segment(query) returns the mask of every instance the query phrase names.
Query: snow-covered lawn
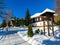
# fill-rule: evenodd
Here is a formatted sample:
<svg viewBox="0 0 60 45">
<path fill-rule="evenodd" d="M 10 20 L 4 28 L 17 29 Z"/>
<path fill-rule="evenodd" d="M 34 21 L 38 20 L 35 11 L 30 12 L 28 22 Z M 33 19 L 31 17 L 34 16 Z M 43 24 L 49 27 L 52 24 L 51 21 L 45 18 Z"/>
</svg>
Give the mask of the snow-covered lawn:
<svg viewBox="0 0 60 45">
<path fill-rule="evenodd" d="M 59 29 L 56 27 L 54 27 L 54 34 L 56 35 L 52 36 L 49 36 L 45 35 L 47 36 L 41 35 L 39 34 L 35 35 L 31 38 L 27 36 L 27 28 L 24 28 L 20 27 L 22 28 L 18 27 L 13 27 L 15 28 L 11 27 L 10 30 L 20 30 L 22 31 L 17 31 L 17 33 L 19 36 L 30 44 L 33 45 L 60 45 L 60 35 L 59 37 L 60 34 Z M 5 33 L 0 31 L 0 40 L 5 34 Z M 39 28 L 34 28 L 33 27 L 33 31 L 35 29 L 35 30 Z M 47 33 L 49 31 L 46 31 L 46 35 Z M 50 34 L 53 34 L 51 32 L 50 30 Z M 6 31 L 5 28 L 4 31 Z M 26 31 L 23 31 L 24 30 Z"/>
<path fill-rule="evenodd" d="M 24 39 L 24 40 L 33 45 L 39 45 L 37 44 L 42 45 L 44 44 L 45 45 L 60 45 L 60 37 L 47 36 L 41 35 L 35 35 L 31 38 L 26 35 L 26 34 L 18 32 L 18 35 Z"/>
<path fill-rule="evenodd" d="M 29 29 L 27 27 L 10 27 L 9 30 L 18 30 Z"/>
<path fill-rule="evenodd" d="M 4 35 L 5 35 L 6 31 L 5 33 L 5 28 L 3 32 L 3 28 L 0 28 L 0 40 L 2 40 Z"/>
<path fill-rule="evenodd" d="M 19 36 L 30 44 L 33 45 L 60 45 L 60 35 L 59 37 L 60 33 L 59 30 L 55 29 L 57 30 L 54 30 L 55 34 L 54 36 L 49 36 L 45 35 L 47 36 L 41 35 L 39 34 L 35 35 L 31 38 L 27 36 L 27 31 L 23 32 L 20 32 L 19 30 L 18 34 Z"/>
</svg>

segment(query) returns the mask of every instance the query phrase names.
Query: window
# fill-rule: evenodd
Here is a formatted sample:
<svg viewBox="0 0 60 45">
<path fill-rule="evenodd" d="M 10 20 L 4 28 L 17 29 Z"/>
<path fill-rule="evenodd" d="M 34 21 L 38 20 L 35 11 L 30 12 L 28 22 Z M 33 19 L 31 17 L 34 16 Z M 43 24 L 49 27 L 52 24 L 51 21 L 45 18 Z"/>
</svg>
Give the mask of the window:
<svg viewBox="0 0 60 45">
<path fill-rule="evenodd" d="M 36 17 L 35 20 L 36 22 Z"/>
<path fill-rule="evenodd" d="M 41 21 L 41 16 L 40 19 Z"/>
<path fill-rule="evenodd" d="M 33 23 L 33 20 L 32 21 Z"/>
<path fill-rule="evenodd" d="M 38 22 L 38 17 L 37 20 Z"/>
<path fill-rule="evenodd" d="M 43 17 L 46 18 L 46 16 Z"/>
</svg>

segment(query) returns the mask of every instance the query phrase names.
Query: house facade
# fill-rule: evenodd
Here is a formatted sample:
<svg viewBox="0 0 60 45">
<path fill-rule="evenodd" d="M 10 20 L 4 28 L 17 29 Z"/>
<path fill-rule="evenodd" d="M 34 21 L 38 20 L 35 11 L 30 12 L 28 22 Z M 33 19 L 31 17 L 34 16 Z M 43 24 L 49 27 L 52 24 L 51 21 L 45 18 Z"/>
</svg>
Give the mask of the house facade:
<svg viewBox="0 0 60 45">
<path fill-rule="evenodd" d="M 38 28 L 43 29 L 45 25 L 45 28 L 46 30 L 48 26 L 48 22 L 47 22 L 49 19 L 49 26 L 52 26 L 52 17 L 53 19 L 53 24 L 54 22 L 54 18 L 57 16 L 54 15 L 55 11 L 49 9 L 45 9 L 43 12 L 39 13 L 37 13 L 31 16 L 32 22 L 32 26 L 35 27 L 40 27 Z"/>
</svg>

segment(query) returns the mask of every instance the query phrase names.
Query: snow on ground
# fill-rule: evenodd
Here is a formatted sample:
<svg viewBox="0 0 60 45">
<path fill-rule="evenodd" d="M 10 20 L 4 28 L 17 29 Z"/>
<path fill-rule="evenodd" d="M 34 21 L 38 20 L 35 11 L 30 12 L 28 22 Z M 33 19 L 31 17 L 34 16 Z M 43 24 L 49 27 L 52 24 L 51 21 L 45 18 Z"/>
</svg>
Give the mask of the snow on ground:
<svg viewBox="0 0 60 45">
<path fill-rule="evenodd" d="M 30 44 L 33 45 L 60 45 L 60 33 L 58 28 L 57 27 L 53 28 L 56 30 L 54 30 L 55 34 L 54 36 L 49 36 L 45 35 L 47 36 L 41 35 L 39 34 L 35 35 L 31 38 L 27 36 L 27 31 L 23 32 L 20 32 L 19 30 L 18 34 L 19 36 Z M 51 32 L 51 34 L 52 34 L 52 33 Z"/>
<path fill-rule="evenodd" d="M 9 30 L 18 30 L 29 29 L 27 27 L 10 27 Z"/>
<path fill-rule="evenodd" d="M 18 28 L 17 30 L 9 30 L 7 31 L 5 27 L 3 33 L 1 29 L 0 32 L 1 39 L 0 37 L 1 41 L 0 39 L 0 45 L 31 45 L 29 44 L 20 37 L 19 37 L 17 33 L 18 32 Z M 21 32 L 22 32 L 22 31 L 21 30 Z"/>
<path fill-rule="evenodd" d="M 52 37 L 41 35 L 34 35 L 33 38 L 28 37 L 27 35 L 22 33 L 18 32 L 18 34 L 21 38 L 22 36 L 22 40 L 23 39 L 32 45 L 44 45 L 42 44 L 47 45 L 60 45 L 60 40 L 57 36 L 57 39 L 56 37 Z"/>
<path fill-rule="evenodd" d="M 23 27 L 19 28 L 21 27 L 16 27 L 12 28 L 11 26 L 10 30 L 22 30 L 22 31 L 18 31 L 18 35 L 23 39 L 29 43 L 29 44 L 34 45 L 60 45 L 60 33 L 58 27 L 54 27 L 54 29 L 55 35 L 53 36 L 49 36 L 45 35 L 47 36 L 41 35 L 39 34 L 35 35 L 31 38 L 27 36 L 27 28 L 21 28 Z M 5 36 L 4 32 L 3 33 L 0 29 L 0 40 L 3 36 L 4 34 Z M 33 28 L 35 30 L 39 28 Z M 4 29 L 5 32 L 7 30 Z M 23 31 L 24 29 L 26 31 Z M 47 34 L 47 31 L 46 32 Z M 51 34 L 52 34 L 52 33 L 51 32 Z"/>
<path fill-rule="evenodd" d="M 3 33 L 3 28 L 0 28 L 0 40 L 1 40 L 5 39 L 2 37 L 4 36 L 6 32 L 4 31 Z M 5 29 L 4 28 L 4 30 L 5 30 Z M 4 34 L 4 32 L 5 32 L 5 33 Z"/>
</svg>

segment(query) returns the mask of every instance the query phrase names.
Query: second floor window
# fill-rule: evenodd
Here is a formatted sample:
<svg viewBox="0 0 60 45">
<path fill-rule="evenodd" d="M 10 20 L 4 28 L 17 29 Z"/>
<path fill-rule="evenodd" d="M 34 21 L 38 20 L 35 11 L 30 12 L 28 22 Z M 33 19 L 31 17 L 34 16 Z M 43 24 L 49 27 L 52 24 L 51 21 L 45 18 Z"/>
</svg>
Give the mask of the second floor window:
<svg viewBox="0 0 60 45">
<path fill-rule="evenodd" d="M 41 16 L 40 19 L 41 21 Z"/>
<path fill-rule="evenodd" d="M 37 20 L 38 22 L 38 17 Z"/>
</svg>

